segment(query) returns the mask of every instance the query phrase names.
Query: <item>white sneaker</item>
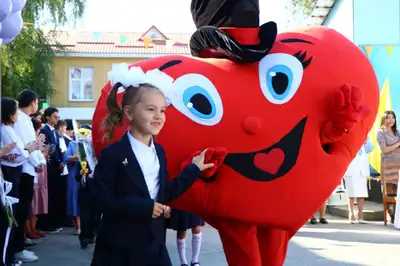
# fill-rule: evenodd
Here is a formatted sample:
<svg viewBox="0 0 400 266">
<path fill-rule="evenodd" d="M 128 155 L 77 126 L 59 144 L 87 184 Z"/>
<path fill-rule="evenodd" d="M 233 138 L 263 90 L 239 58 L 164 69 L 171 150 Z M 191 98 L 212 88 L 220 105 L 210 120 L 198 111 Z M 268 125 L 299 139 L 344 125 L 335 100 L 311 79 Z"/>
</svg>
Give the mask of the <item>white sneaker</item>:
<svg viewBox="0 0 400 266">
<path fill-rule="evenodd" d="M 364 219 L 360 219 L 357 221 L 361 224 L 366 224 L 366 221 Z"/>
<path fill-rule="evenodd" d="M 16 261 L 17 260 L 22 261 L 24 263 L 34 262 L 38 260 L 38 257 L 35 255 L 31 253 L 26 251 L 26 250 L 21 251 L 23 252 L 19 252 L 15 254 Z"/>
<path fill-rule="evenodd" d="M 26 253 L 35 255 L 35 253 L 31 251 L 27 250 L 24 250 Z"/>
</svg>

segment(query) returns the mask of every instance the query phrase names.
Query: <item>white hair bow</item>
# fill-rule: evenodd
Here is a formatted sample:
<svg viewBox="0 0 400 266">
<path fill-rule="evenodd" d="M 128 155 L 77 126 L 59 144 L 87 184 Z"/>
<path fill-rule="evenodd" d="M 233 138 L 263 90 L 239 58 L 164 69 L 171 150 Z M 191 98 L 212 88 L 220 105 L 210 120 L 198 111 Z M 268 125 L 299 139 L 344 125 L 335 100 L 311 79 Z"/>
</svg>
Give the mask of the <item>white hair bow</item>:
<svg viewBox="0 0 400 266">
<path fill-rule="evenodd" d="M 165 73 L 157 69 L 149 70 L 145 73 L 140 67 L 131 67 L 129 70 L 128 64 L 123 63 L 121 64 L 114 64 L 112 70 L 108 74 L 109 80 L 113 86 L 118 82 L 122 84 L 125 88 L 119 88 L 117 93 L 120 93 L 124 91 L 126 87 L 132 86 L 137 87 L 142 84 L 150 84 L 158 88 L 165 96 L 167 101 L 167 105 L 169 105 L 171 101 L 170 101 L 173 94 L 173 83 L 174 79 Z"/>
</svg>

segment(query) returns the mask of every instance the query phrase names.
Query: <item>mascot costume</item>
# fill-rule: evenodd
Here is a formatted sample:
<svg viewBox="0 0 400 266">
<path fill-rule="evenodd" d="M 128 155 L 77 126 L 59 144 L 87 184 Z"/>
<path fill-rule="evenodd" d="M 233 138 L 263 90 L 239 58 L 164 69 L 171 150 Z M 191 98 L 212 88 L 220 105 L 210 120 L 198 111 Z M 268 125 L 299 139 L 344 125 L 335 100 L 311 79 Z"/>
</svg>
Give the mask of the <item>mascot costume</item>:
<svg viewBox="0 0 400 266">
<path fill-rule="evenodd" d="M 348 166 L 365 141 L 377 114 L 379 89 L 373 68 L 361 50 L 338 32 L 322 26 L 313 27 L 277 34 L 277 26 L 272 21 L 260 26 L 258 0 L 193 0 L 191 6 L 193 17 L 198 29 L 191 38 L 190 45 L 193 57 L 181 56 L 163 56 L 139 62 L 131 66 L 140 66 L 144 71 L 158 69 L 170 76 L 173 81 L 174 92 L 169 97 L 172 105 L 167 109 L 167 121 L 157 140 L 165 149 L 167 155 L 169 175 L 174 176 L 201 150 L 208 147 L 222 147 L 208 150 L 206 160 L 215 164 L 215 168 L 207 171 L 182 197 L 171 203 L 171 206 L 197 214 L 219 231 L 229 266 L 283 266 L 289 240 L 319 208 L 327 199 L 340 182 Z M 93 120 L 94 143 L 97 155 L 104 146 L 102 122 L 107 113 L 106 99 L 111 88 L 110 81 L 103 89 Z M 115 129 L 114 141 L 120 138 L 130 126 L 126 120 L 123 125 Z"/>
</svg>

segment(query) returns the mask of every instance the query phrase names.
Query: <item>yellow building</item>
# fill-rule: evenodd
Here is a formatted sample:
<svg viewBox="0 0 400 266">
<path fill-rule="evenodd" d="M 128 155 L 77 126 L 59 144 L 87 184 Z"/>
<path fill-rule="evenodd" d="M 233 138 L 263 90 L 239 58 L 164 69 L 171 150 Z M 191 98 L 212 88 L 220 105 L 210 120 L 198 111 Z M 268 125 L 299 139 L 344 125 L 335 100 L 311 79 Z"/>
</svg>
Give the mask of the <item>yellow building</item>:
<svg viewBox="0 0 400 266">
<path fill-rule="evenodd" d="M 107 82 L 107 74 L 112 68 L 112 64 L 125 63 L 133 63 L 150 58 L 166 55 L 190 55 L 190 50 L 188 45 L 191 34 L 187 33 L 162 33 L 153 25 L 149 30 L 143 33 L 127 32 L 104 32 L 60 31 L 53 33 L 53 40 L 60 44 L 64 47 L 64 52 L 56 55 L 54 67 L 53 94 L 50 100 L 50 105 L 58 108 L 61 119 L 74 118 L 81 121 L 90 121 L 103 87 Z"/>
</svg>

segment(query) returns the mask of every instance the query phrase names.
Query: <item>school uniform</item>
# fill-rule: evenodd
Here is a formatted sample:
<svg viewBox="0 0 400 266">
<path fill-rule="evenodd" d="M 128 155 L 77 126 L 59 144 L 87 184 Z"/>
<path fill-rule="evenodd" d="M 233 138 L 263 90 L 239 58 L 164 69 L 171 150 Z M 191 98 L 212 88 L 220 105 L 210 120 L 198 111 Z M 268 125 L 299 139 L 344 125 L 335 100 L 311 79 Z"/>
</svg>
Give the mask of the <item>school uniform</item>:
<svg viewBox="0 0 400 266">
<path fill-rule="evenodd" d="M 171 262 L 165 244 L 165 236 L 164 217 L 152 218 L 154 201 L 163 204 L 175 199 L 184 193 L 199 177 L 200 171 L 196 165 L 190 163 L 177 178 L 169 181 L 166 166 L 165 150 L 158 144 L 153 142 L 149 147 L 134 139 L 128 131 L 121 140 L 111 145 L 103 150 L 95 170 L 90 190 L 94 206 L 103 214 L 97 237 L 92 266 L 117 266 L 121 265 L 128 266 L 170 266 Z"/>
<path fill-rule="evenodd" d="M 42 164 L 46 164 L 46 161 L 41 151 L 37 150 L 31 152 L 28 159 L 23 164 L 19 187 L 19 201 L 16 207 L 16 220 L 19 225 L 24 225 L 29 216 L 31 205 L 33 199 L 34 183 L 37 182 L 37 174 L 35 168 Z M 14 127 L 16 133 L 24 145 L 26 145 L 37 140 L 36 133 L 31 120 L 31 117 L 20 110 L 18 110 L 19 114 L 19 119 L 15 122 Z M 15 235 L 14 248 L 17 253 L 17 259 L 21 259 L 23 261 L 31 256 L 24 251 L 25 235 L 25 226 L 18 226 L 15 231 Z"/>
<path fill-rule="evenodd" d="M 40 132 L 45 135 L 46 139 L 46 144 L 53 146 L 55 150 L 49 154 L 49 161 L 47 165 L 48 189 L 48 195 L 49 201 L 48 210 L 48 214 L 41 225 L 44 231 L 54 231 L 60 227 L 60 217 L 63 213 L 60 212 L 60 207 L 62 204 L 62 200 L 60 196 L 61 178 L 60 178 L 62 170 L 60 171 L 59 167 L 63 160 L 63 155 L 60 149 L 59 144 L 59 137 L 54 127 L 52 127 L 47 124 L 41 128 Z"/>
<path fill-rule="evenodd" d="M 98 228 L 101 214 L 97 213 L 95 209 L 91 207 L 90 200 L 90 192 L 91 185 L 93 178 L 86 176 L 84 180 L 80 172 L 81 168 L 79 164 L 79 170 L 76 175 L 76 181 L 79 182 L 78 198 L 78 202 L 80 211 L 81 227 L 81 231 L 79 235 L 79 240 L 82 248 L 86 248 L 88 244 L 93 244 L 95 240 L 95 236 L 97 233 Z M 88 168 L 88 175 L 92 172 L 88 166 Z"/>
</svg>

